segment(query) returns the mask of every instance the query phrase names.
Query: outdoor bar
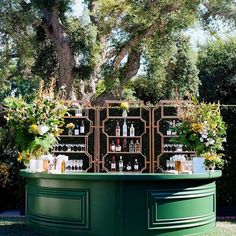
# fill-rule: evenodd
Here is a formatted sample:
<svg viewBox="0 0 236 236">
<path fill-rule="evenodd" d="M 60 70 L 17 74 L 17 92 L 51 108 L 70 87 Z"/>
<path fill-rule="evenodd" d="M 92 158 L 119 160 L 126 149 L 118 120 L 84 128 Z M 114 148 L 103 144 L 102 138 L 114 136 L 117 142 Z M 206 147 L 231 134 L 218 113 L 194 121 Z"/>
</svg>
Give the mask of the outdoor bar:
<svg viewBox="0 0 236 236">
<path fill-rule="evenodd" d="M 214 231 L 216 218 L 216 192 L 215 179 L 221 176 L 221 171 L 207 172 L 204 174 L 160 174 L 144 173 L 138 174 L 116 173 L 94 173 L 72 174 L 60 174 L 32 173 L 23 169 L 20 174 L 26 178 L 26 213 L 28 220 L 29 227 L 36 231 L 49 235 L 72 235 L 95 236 L 147 236 L 166 235 L 170 236 L 187 235 L 194 235 Z"/>
<path fill-rule="evenodd" d="M 207 157 L 197 157 L 192 146 L 181 144 L 178 138 L 181 132 L 176 133 L 176 128 L 179 121 L 177 110 L 181 103 L 173 101 L 160 101 L 159 105 L 154 107 L 145 107 L 142 102 L 138 101 L 131 103 L 120 101 L 107 101 L 104 107 L 96 108 L 90 106 L 82 107 L 79 102 L 72 105 L 64 117 L 64 128 L 58 143 L 54 144 L 50 154 L 41 156 L 37 159 L 31 159 L 28 167 L 20 172 L 25 179 L 26 187 L 26 213 L 28 225 L 32 230 L 47 235 L 117 236 L 155 236 L 159 235 L 168 236 L 197 235 L 214 231 L 216 219 L 216 179 L 221 177 L 222 172 L 206 162 Z M 191 126 L 189 130 L 195 134 L 202 126 Z M 184 107 L 189 102 L 183 101 Z M 193 107 L 194 113 L 197 107 Z"/>
</svg>

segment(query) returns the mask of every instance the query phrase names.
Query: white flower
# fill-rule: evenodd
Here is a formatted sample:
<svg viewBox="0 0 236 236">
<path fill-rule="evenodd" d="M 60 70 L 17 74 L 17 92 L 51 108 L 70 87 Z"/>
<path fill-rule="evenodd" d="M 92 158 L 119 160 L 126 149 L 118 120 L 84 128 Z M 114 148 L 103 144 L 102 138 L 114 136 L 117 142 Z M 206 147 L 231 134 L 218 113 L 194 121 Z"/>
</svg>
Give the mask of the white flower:
<svg viewBox="0 0 236 236">
<path fill-rule="evenodd" d="M 204 142 L 204 139 L 202 138 L 200 138 L 200 142 Z"/>
<path fill-rule="evenodd" d="M 38 125 L 38 133 L 41 135 L 43 135 L 49 131 L 49 127 L 45 125 Z"/>
<path fill-rule="evenodd" d="M 211 144 L 212 146 L 215 142 L 215 140 L 211 139 L 209 141 L 210 146 Z"/>
<path fill-rule="evenodd" d="M 206 134 L 203 134 L 201 135 L 203 139 L 205 138 L 206 140 L 207 136 Z"/>
<path fill-rule="evenodd" d="M 222 142 L 226 142 L 227 141 L 226 138 L 223 138 Z"/>
</svg>

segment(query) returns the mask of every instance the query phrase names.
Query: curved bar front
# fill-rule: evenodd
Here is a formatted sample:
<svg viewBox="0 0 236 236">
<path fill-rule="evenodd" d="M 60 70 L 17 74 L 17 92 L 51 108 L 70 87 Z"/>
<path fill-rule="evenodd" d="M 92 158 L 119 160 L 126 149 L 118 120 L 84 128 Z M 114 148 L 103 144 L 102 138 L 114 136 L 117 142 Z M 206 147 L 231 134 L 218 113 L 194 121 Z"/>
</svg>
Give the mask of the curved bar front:
<svg viewBox="0 0 236 236">
<path fill-rule="evenodd" d="M 149 174 L 142 173 L 138 174 L 120 173 L 95 173 L 61 174 L 32 173 L 22 169 L 21 175 L 25 177 L 26 183 L 26 213 L 29 227 L 38 232 L 48 235 L 68 235 L 97 236 L 154 236 L 161 235 L 165 236 L 194 235 L 211 232 L 215 229 L 216 211 L 216 192 L 215 179 L 221 176 L 221 171 L 208 172 L 204 174 Z"/>
</svg>

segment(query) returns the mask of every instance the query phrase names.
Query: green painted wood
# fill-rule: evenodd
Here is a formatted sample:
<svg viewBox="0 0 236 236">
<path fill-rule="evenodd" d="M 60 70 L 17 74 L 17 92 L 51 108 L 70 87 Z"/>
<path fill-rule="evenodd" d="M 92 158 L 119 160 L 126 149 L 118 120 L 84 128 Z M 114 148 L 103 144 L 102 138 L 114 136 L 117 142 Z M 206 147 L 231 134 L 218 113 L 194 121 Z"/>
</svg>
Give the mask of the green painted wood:
<svg viewBox="0 0 236 236">
<path fill-rule="evenodd" d="M 29 227 L 37 231 L 46 235 L 60 235 L 105 236 L 155 236 L 159 235 L 163 236 L 196 235 L 207 232 L 211 232 L 215 229 L 216 210 L 215 193 L 216 189 L 215 184 L 215 179 L 221 176 L 221 171 L 216 171 L 210 174 L 194 175 L 144 174 L 131 175 L 124 174 L 83 173 L 74 175 L 62 174 L 55 175 L 43 173 L 32 173 L 25 171 L 21 171 L 22 176 L 26 178 L 26 211 Z"/>
</svg>

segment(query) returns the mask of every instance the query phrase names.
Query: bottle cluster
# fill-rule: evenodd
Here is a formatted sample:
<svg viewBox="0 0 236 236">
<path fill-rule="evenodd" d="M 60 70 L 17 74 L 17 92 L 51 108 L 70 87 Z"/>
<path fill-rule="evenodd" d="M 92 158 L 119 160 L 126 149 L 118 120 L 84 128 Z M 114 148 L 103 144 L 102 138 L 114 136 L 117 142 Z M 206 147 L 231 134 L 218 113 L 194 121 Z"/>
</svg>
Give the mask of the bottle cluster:
<svg viewBox="0 0 236 236">
<path fill-rule="evenodd" d="M 83 119 L 79 125 L 78 123 L 73 125 L 75 125 L 75 128 L 73 129 L 68 129 L 68 134 L 69 136 L 76 135 L 74 136 L 83 135 L 85 134 L 85 125 Z"/>
<path fill-rule="evenodd" d="M 121 156 L 119 157 L 119 161 L 118 159 L 117 161 L 115 156 L 112 156 L 112 160 L 110 164 L 110 170 L 113 172 L 117 172 L 117 171 L 121 172 L 128 171 L 126 172 L 133 171 L 139 171 L 140 167 L 139 168 L 139 163 L 137 159 L 135 159 L 131 162 L 132 161 L 129 161 L 125 163 L 124 162 L 123 157 Z"/>
<path fill-rule="evenodd" d="M 118 137 L 115 141 L 113 139 L 110 143 L 109 151 L 112 152 L 141 152 L 141 147 L 140 143 L 138 139 L 135 141 L 131 139 L 128 143 L 126 138 L 123 139 L 122 144 L 121 141 Z"/>
<path fill-rule="evenodd" d="M 56 152 L 84 152 L 85 150 L 85 144 L 67 144 L 63 143 L 65 144 L 55 144 L 53 147 L 53 151 Z"/>
<path fill-rule="evenodd" d="M 119 137 L 121 136 L 125 137 L 127 136 L 134 137 L 135 135 L 135 129 L 133 124 L 132 122 L 129 128 L 126 122 L 126 120 L 125 118 L 122 126 L 122 129 L 121 127 L 119 123 L 120 122 L 117 122 L 115 130 L 115 136 Z M 129 129 L 129 134 L 128 132 Z"/>
</svg>

